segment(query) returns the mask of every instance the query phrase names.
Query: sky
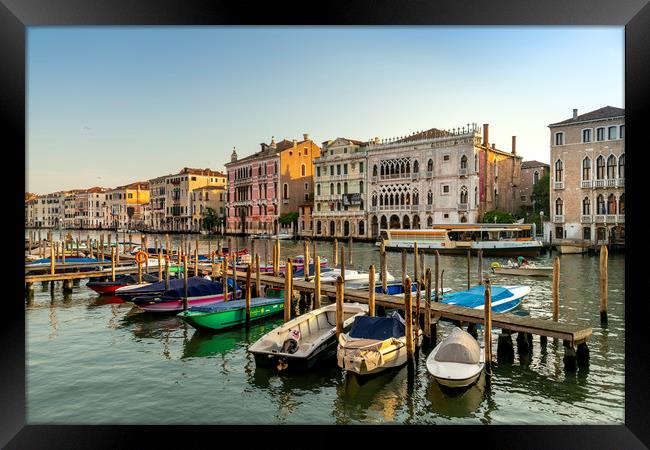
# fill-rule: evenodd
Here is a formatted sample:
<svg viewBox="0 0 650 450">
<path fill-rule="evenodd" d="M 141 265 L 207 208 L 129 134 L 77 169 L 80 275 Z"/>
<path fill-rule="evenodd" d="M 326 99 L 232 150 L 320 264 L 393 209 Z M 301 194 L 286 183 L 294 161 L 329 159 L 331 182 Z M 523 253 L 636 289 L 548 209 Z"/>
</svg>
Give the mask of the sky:
<svg viewBox="0 0 650 450">
<path fill-rule="evenodd" d="M 261 142 L 301 139 L 305 132 L 317 143 L 340 137 L 362 140 L 397 137 L 432 128 L 447 129 L 489 123 L 489 141 L 510 152 L 512 135 L 517 136 L 517 153 L 527 160 L 550 161 L 549 124 L 570 118 L 575 107 L 580 115 L 607 105 L 624 108 L 624 27 L 533 26 L 285 27 L 177 27 L 153 26 L 149 27 L 28 27 L 27 41 L 26 191 L 41 194 L 62 190 L 118 186 L 180 171 L 184 166 L 224 171 L 234 146 L 240 158 L 259 151 Z"/>
</svg>

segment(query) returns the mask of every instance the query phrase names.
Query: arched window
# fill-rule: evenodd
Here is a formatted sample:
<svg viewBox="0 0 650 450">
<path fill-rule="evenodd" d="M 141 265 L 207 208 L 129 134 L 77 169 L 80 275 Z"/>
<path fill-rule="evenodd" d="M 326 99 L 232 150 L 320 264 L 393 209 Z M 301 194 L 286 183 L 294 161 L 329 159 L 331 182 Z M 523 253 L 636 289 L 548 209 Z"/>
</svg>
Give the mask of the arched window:
<svg viewBox="0 0 650 450">
<path fill-rule="evenodd" d="M 285 183 L 283 185 L 283 197 L 284 199 L 288 199 L 288 185 L 289 184 Z"/>
<path fill-rule="evenodd" d="M 306 176 L 306 166 L 307 165 L 303 164 L 301 166 L 301 176 Z"/>
<path fill-rule="evenodd" d="M 334 193 L 334 184 L 332 183 L 330 183 L 330 195 L 333 195 Z"/>
<path fill-rule="evenodd" d="M 406 173 L 405 166 L 406 165 L 402 162 L 399 166 L 399 173 L 402 174 Z"/>
<path fill-rule="evenodd" d="M 360 181 L 359 184 L 359 191 L 360 193 L 364 193 L 364 185 L 363 181 Z"/>
<path fill-rule="evenodd" d="M 539 172 L 535 170 L 533 180 L 533 184 L 536 185 L 539 181 Z"/>
<path fill-rule="evenodd" d="M 384 196 L 382 195 L 379 196 L 380 206 L 383 206 L 384 204 Z"/>
<path fill-rule="evenodd" d="M 337 194 L 341 194 L 341 184 L 339 183 L 337 183 Z"/>
<path fill-rule="evenodd" d="M 419 171 L 419 164 L 417 160 L 415 162 L 414 160 L 413 167 L 413 171 L 414 173 L 418 173 Z"/>
<path fill-rule="evenodd" d="M 405 204 L 405 202 L 404 194 L 403 192 L 400 196 L 400 203 L 398 204 L 403 205 Z"/>
<path fill-rule="evenodd" d="M 406 193 L 405 196 L 405 205 L 410 205 L 410 200 L 411 198 L 410 193 Z"/>
<path fill-rule="evenodd" d="M 377 206 L 377 197 L 376 193 L 373 193 L 371 202 L 372 206 Z"/>
<path fill-rule="evenodd" d="M 474 194 L 474 205 L 478 205 L 478 187 L 475 187 Z"/>
<path fill-rule="evenodd" d="M 432 172 L 433 170 L 433 160 L 431 159 L 429 159 L 427 165 L 427 170 L 428 172 Z"/>
<path fill-rule="evenodd" d="M 460 163 L 460 168 L 462 169 L 466 169 L 467 167 L 467 158 L 464 154 L 461 158 Z"/>
<path fill-rule="evenodd" d="M 563 215 L 563 200 L 558 198 L 555 203 L 555 214 L 560 216 Z"/>
<path fill-rule="evenodd" d="M 477 172 L 478 172 L 478 156 L 476 153 L 474 156 L 474 171 Z"/>
<path fill-rule="evenodd" d="M 410 162 L 407 161 L 406 166 L 406 172 L 404 173 L 409 174 L 410 174 Z M 415 173 L 415 170 L 414 171 Z"/>
<path fill-rule="evenodd" d="M 619 214 L 623 215 L 624 213 L 625 215 L 625 195 L 623 192 L 619 198 Z"/>
<path fill-rule="evenodd" d="M 563 176 L 563 165 L 562 161 L 558 159 L 555 164 L 555 182 L 559 182 L 563 181 L 562 174 Z"/>
<path fill-rule="evenodd" d="M 597 158 L 596 164 L 597 172 L 597 180 L 601 180 L 605 178 L 605 160 L 603 156 L 602 155 Z"/>
<path fill-rule="evenodd" d="M 582 165 L 582 180 L 587 181 L 591 179 L 590 177 L 591 161 L 589 157 L 585 157 L 583 160 Z"/>
<path fill-rule="evenodd" d="M 342 193 L 347 194 L 348 194 L 348 183 L 346 182 L 344 182 L 344 192 Z"/>
<path fill-rule="evenodd" d="M 418 205 L 419 203 L 419 194 L 417 190 L 415 190 L 413 194 L 413 199 L 412 204 L 414 205 Z"/>
<path fill-rule="evenodd" d="M 372 175 L 376 177 L 378 175 L 378 171 L 376 163 L 373 167 L 373 170 Z"/>
<path fill-rule="evenodd" d="M 607 207 L 607 214 L 613 215 L 616 214 L 617 208 L 615 195 L 613 193 L 608 196 Z"/>
<path fill-rule="evenodd" d="M 606 214 L 606 206 L 603 195 L 601 193 L 597 198 L 597 214 Z"/>
<path fill-rule="evenodd" d="M 432 190 L 429 190 L 427 196 L 427 203 L 428 205 L 432 205 L 433 201 L 433 195 L 431 191 Z"/>
<path fill-rule="evenodd" d="M 316 230 L 317 234 L 321 234 L 322 230 L 321 226 L 321 222 L 320 220 L 316 222 Z"/>
<path fill-rule="evenodd" d="M 618 160 L 618 178 L 625 178 L 625 154 L 620 155 L 620 156 Z"/>
<path fill-rule="evenodd" d="M 365 229 L 364 222 L 362 219 L 360 222 L 359 220 L 358 230 L 358 234 L 359 236 L 363 236 L 365 233 Z"/>
<path fill-rule="evenodd" d="M 463 204 L 467 204 L 468 202 L 468 191 L 466 186 L 462 186 L 460 192 L 460 203 Z"/>
<path fill-rule="evenodd" d="M 321 185 L 319 184 L 317 184 L 317 194 L 315 195 L 321 195 Z"/>
<path fill-rule="evenodd" d="M 585 215 L 590 215 L 590 199 L 587 197 L 586 196 L 583 200 L 582 205 L 584 206 L 582 207 L 583 211 L 582 214 Z"/>
<path fill-rule="evenodd" d="M 428 227 L 432 227 L 433 223 L 433 219 L 430 215 L 427 220 L 427 225 Z"/>
<path fill-rule="evenodd" d="M 394 198 L 392 192 L 389 197 L 389 205 L 392 206 L 394 205 Z"/>
<path fill-rule="evenodd" d="M 274 174 L 277 174 L 278 172 L 278 163 L 276 160 L 274 163 Z"/>
<path fill-rule="evenodd" d="M 608 179 L 612 179 L 616 178 L 616 169 L 617 163 L 616 158 L 614 155 L 610 155 L 607 161 L 607 177 Z"/>
<path fill-rule="evenodd" d="M 381 172 L 380 170 L 381 176 L 384 176 L 384 167 L 382 164 L 381 168 Z"/>
</svg>

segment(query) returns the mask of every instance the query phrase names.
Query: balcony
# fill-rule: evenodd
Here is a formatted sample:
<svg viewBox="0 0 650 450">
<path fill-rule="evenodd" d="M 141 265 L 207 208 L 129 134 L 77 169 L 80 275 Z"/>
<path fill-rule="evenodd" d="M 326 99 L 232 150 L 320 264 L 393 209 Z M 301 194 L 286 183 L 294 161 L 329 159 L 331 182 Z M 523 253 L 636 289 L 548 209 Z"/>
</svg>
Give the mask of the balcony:
<svg viewBox="0 0 650 450">
<path fill-rule="evenodd" d="M 419 205 L 411 205 L 411 209 L 410 207 L 411 212 L 417 212 L 419 209 Z"/>
<path fill-rule="evenodd" d="M 606 187 L 616 187 L 617 183 L 617 180 L 615 179 L 607 179 L 606 182 Z"/>
<path fill-rule="evenodd" d="M 396 174 L 381 175 L 380 177 L 380 181 L 393 180 L 405 179 L 406 180 L 410 179 L 410 174 L 404 173 L 403 174 L 395 173 Z"/>
<path fill-rule="evenodd" d="M 564 223 L 565 221 L 565 219 L 563 215 L 555 215 L 553 221 L 553 223 Z"/>
<path fill-rule="evenodd" d="M 468 204 L 466 203 L 458 203 L 458 211 L 467 211 L 468 209 Z"/>
<path fill-rule="evenodd" d="M 617 222 L 617 215 L 606 215 L 606 223 L 611 224 L 613 224 Z"/>
<path fill-rule="evenodd" d="M 591 224 L 593 219 L 591 215 L 581 215 L 581 217 L 580 222 L 584 224 Z"/>
<path fill-rule="evenodd" d="M 554 189 L 558 190 L 560 189 L 564 189 L 564 182 L 562 181 L 558 182 L 554 182 Z"/>
<path fill-rule="evenodd" d="M 592 188 L 592 181 L 590 180 L 582 180 L 581 183 L 581 188 Z"/>
<path fill-rule="evenodd" d="M 597 223 L 605 223 L 605 215 L 595 215 L 594 218 L 594 222 Z"/>
<path fill-rule="evenodd" d="M 467 175 L 467 168 L 459 168 L 459 176 L 462 177 L 466 177 Z"/>
<path fill-rule="evenodd" d="M 605 187 L 605 180 L 603 179 L 596 179 L 598 180 L 594 180 L 594 188 L 601 188 Z"/>
<path fill-rule="evenodd" d="M 618 178 L 617 181 L 617 187 L 624 187 L 625 185 L 625 178 Z"/>
<path fill-rule="evenodd" d="M 376 206 L 370 206 L 369 211 L 374 213 L 378 211 L 378 207 Z"/>
</svg>

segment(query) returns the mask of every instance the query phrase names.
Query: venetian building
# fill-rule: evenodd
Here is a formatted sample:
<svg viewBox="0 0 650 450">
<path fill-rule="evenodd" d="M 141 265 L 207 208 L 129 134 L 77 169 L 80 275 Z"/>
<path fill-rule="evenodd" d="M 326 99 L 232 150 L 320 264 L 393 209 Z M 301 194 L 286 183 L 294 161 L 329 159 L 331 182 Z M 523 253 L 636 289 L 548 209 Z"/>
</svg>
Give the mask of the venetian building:
<svg viewBox="0 0 650 450">
<path fill-rule="evenodd" d="M 511 151 L 500 150 L 488 140 L 488 124 L 484 124 L 482 136 L 477 124 L 469 124 L 465 127 L 449 130 L 441 130 L 434 128 L 404 137 L 371 141 L 367 146 L 368 178 L 367 200 L 371 237 L 378 237 L 380 229 L 415 229 L 428 228 L 435 224 L 477 223 L 485 212 L 495 209 L 514 213 L 517 205 L 516 196 L 521 174 L 521 157 L 517 156 L 514 137 Z"/>
<path fill-rule="evenodd" d="M 580 115 L 575 108 L 571 118 L 550 125 L 551 173 L 550 193 L 551 209 L 551 217 L 553 225 L 552 238 L 583 239 L 597 243 L 620 243 L 624 241 L 625 223 L 625 109 L 608 106 Z"/>
<path fill-rule="evenodd" d="M 314 207 L 312 212 L 315 236 L 342 237 L 366 237 L 368 233 L 366 208 L 367 170 L 365 143 L 357 140 L 342 138 L 323 142 L 321 156 L 314 160 L 315 170 L 315 184 Z"/>
</svg>

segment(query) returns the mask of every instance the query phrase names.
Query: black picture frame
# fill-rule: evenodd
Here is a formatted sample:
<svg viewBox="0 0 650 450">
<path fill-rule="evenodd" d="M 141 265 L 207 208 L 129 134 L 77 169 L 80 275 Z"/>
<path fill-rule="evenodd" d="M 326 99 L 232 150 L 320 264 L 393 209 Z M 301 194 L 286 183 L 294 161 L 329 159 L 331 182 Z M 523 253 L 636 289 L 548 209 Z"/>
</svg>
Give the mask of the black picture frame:
<svg viewBox="0 0 650 450">
<path fill-rule="evenodd" d="M 644 319 L 650 317 L 648 303 L 641 284 L 647 264 L 632 270 L 634 254 L 641 255 L 645 243 L 640 224 L 644 223 L 635 190 L 627 187 L 627 224 L 626 283 L 625 361 L 626 365 L 625 426 L 523 426 L 347 427 L 301 426 L 297 427 L 249 426 L 38 426 L 25 424 L 25 331 L 24 286 L 19 281 L 25 275 L 18 264 L 23 252 L 14 234 L 24 228 L 20 181 L 25 181 L 25 67 L 26 27 L 68 25 L 251 25 L 270 24 L 293 25 L 625 25 L 625 99 L 628 158 L 626 183 L 643 190 L 641 170 L 647 165 L 648 144 L 641 142 L 650 83 L 650 7 L 647 0 L 626 1 L 598 0 L 583 2 L 519 0 L 495 1 L 445 0 L 441 2 L 374 0 L 314 4 L 293 2 L 268 2 L 251 5 L 247 2 L 137 0 L 0 0 L 0 121 L 8 130 L 3 134 L 5 162 L 12 195 L 5 199 L 6 209 L 4 216 L 6 265 L 4 272 L 10 292 L 3 300 L 2 342 L 0 380 L 0 445 L 8 449 L 43 448 L 53 449 L 90 448 L 173 448 L 218 445 L 226 433 L 235 439 L 223 440 L 222 445 L 304 446 L 294 433 L 329 446 L 349 446 L 351 440 L 384 442 L 395 438 L 407 446 L 415 439 L 415 445 L 485 446 L 491 448 L 641 449 L 650 447 L 649 371 Z"/>
</svg>

